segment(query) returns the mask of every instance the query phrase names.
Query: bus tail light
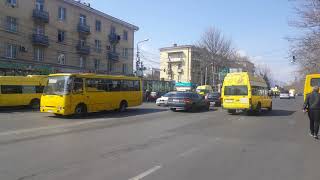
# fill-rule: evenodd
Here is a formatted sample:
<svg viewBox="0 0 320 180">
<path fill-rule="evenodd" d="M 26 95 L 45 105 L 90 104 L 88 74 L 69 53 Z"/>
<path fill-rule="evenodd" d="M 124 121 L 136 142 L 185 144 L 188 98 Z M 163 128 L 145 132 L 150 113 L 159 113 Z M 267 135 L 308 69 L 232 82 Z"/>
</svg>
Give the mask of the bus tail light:
<svg viewBox="0 0 320 180">
<path fill-rule="evenodd" d="M 252 98 L 249 98 L 249 104 L 252 104 Z"/>
</svg>

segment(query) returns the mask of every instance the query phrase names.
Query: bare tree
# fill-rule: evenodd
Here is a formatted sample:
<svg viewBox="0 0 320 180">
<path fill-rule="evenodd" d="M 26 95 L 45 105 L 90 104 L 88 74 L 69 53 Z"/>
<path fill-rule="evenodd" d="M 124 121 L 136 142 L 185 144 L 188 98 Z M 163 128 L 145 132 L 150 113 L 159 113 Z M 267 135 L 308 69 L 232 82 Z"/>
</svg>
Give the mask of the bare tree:
<svg viewBox="0 0 320 180">
<path fill-rule="evenodd" d="M 320 0 L 292 0 L 296 3 L 294 8 L 299 18 L 293 21 L 289 22 L 290 25 L 301 30 L 304 32 L 302 36 L 293 38 L 287 38 L 291 44 L 291 55 L 294 61 L 298 63 L 300 70 L 299 69 L 300 74 L 307 74 L 317 72 L 319 72 L 320 68 Z"/>
<path fill-rule="evenodd" d="M 269 90 L 271 87 L 271 86 L 273 79 L 272 75 L 271 70 L 267 65 L 257 65 L 255 69 L 255 71 L 256 75 L 261 76 L 266 82 Z"/>
<path fill-rule="evenodd" d="M 201 59 L 202 63 L 202 68 L 204 72 L 205 78 L 205 84 L 207 84 L 209 80 L 211 85 L 216 86 L 217 84 L 217 78 L 216 74 L 218 65 L 220 67 L 227 66 L 229 62 L 230 58 L 233 54 L 235 52 L 233 46 L 231 39 L 227 38 L 223 34 L 219 29 L 212 27 L 210 27 L 203 33 L 199 41 L 196 46 L 198 47 L 199 55 L 199 59 Z M 212 82 L 208 79 L 211 74 L 211 76 Z"/>
</svg>

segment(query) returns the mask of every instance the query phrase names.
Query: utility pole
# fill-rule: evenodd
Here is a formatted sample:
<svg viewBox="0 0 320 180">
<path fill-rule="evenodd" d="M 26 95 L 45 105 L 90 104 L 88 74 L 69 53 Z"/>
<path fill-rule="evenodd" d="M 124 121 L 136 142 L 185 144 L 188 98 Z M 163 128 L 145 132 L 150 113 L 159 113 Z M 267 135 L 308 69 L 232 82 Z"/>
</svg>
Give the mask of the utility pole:
<svg viewBox="0 0 320 180">
<path fill-rule="evenodd" d="M 137 47 L 136 50 L 137 48 L 136 63 L 136 76 L 144 77 L 143 76 L 143 72 L 145 69 L 144 64 L 143 66 L 143 62 L 141 62 L 140 55 L 139 44 L 145 42 L 149 41 L 149 39 L 144 39 L 146 40 L 140 41 L 137 43 Z"/>
<path fill-rule="evenodd" d="M 206 66 L 205 73 L 205 85 L 207 85 L 207 81 L 208 71 L 208 66 Z"/>
</svg>

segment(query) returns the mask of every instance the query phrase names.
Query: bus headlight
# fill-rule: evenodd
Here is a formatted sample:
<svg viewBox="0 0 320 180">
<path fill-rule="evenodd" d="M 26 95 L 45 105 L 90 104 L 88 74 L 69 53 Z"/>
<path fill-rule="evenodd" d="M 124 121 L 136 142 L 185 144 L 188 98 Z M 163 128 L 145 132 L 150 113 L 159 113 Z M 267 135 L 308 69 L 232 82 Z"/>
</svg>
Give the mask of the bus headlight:
<svg viewBox="0 0 320 180">
<path fill-rule="evenodd" d="M 58 110 L 60 111 L 64 109 L 64 107 L 58 106 L 57 109 Z"/>
</svg>

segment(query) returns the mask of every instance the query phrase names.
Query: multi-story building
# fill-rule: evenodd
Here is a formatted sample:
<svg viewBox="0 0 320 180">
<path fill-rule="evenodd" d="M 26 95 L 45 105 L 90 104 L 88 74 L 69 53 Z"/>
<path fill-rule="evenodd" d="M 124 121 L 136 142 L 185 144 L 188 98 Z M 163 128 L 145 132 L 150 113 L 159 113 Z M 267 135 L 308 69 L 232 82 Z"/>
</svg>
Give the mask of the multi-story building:
<svg viewBox="0 0 320 180">
<path fill-rule="evenodd" d="M 175 81 L 180 83 L 193 84 L 202 84 L 202 80 L 203 74 L 201 70 L 201 63 L 198 49 L 194 46 L 190 45 L 177 46 L 175 43 L 174 46 L 170 47 L 160 48 L 160 77 L 162 80 Z"/>
<path fill-rule="evenodd" d="M 73 0 L 1 0 L 0 6 L 0 74 L 39 73 L 66 72 L 90 72 L 114 74 L 133 74 L 133 62 L 134 32 L 138 30 L 138 27 L 116 18 L 94 9 L 88 4 Z"/>
</svg>

